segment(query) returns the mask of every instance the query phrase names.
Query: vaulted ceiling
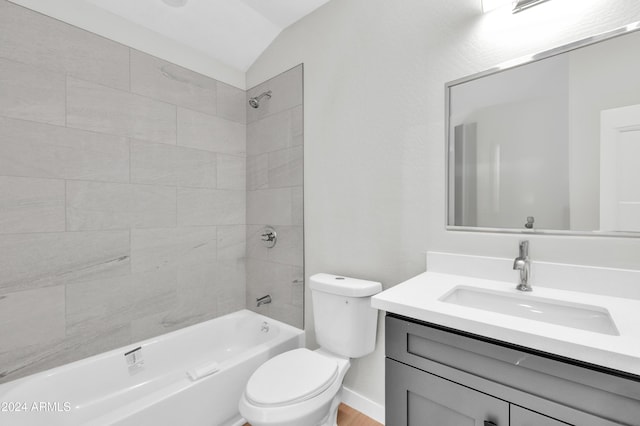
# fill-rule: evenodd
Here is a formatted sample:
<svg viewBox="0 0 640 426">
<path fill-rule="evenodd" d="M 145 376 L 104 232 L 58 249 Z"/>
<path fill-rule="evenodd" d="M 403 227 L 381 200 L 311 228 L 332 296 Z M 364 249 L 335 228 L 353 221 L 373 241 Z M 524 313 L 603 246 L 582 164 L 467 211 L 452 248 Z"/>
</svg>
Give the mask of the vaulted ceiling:
<svg viewBox="0 0 640 426">
<path fill-rule="evenodd" d="M 183 7 L 171 7 L 162 0 L 83 0 L 120 17 L 196 49 L 233 67 L 245 72 L 257 58 L 277 36 L 284 29 L 329 0 L 188 0 Z"/>
<path fill-rule="evenodd" d="M 241 88 L 245 88 L 245 72 L 283 30 L 330 0 L 8 0 L 71 24 Z M 183 3 L 180 8 L 170 5 Z"/>
</svg>

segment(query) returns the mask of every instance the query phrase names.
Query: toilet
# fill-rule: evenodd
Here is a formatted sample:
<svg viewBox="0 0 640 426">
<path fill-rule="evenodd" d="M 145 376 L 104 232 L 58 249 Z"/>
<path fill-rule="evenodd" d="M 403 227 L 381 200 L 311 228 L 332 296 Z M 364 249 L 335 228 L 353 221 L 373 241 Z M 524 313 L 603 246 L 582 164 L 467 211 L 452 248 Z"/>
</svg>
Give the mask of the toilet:
<svg viewBox="0 0 640 426">
<path fill-rule="evenodd" d="M 341 400 L 342 381 L 350 365 L 350 359 L 364 356 L 374 351 L 377 328 L 377 310 L 370 306 L 370 298 L 382 290 L 381 283 L 320 273 L 309 278 L 313 305 L 316 339 L 321 348 L 314 351 L 305 348 L 295 349 L 279 355 L 267 361 L 254 372 L 247 384 L 239 403 L 240 414 L 253 426 L 336 426 L 337 411 Z"/>
</svg>

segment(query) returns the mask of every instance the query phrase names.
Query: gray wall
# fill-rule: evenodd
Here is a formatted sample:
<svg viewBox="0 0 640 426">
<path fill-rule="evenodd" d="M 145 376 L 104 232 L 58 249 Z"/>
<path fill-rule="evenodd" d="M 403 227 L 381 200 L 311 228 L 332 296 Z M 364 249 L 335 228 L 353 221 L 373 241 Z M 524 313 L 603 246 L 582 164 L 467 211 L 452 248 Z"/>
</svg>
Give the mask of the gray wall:
<svg viewBox="0 0 640 426">
<path fill-rule="evenodd" d="M 0 0 L 0 381 L 6 381 L 234 311 L 245 307 L 246 159 L 246 92 L 71 26 Z"/>
<path fill-rule="evenodd" d="M 304 289 L 303 258 L 303 130 L 303 66 L 299 65 L 247 91 L 247 96 L 252 97 L 269 90 L 274 93 L 271 99 L 264 98 L 258 109 L 247 107 L 247 307 L 256 311 L 300 328 L 303 326 L 303 293 Z M 276 229 L 278 240 L 276 246 L 270 249 L 262 245 L 261 236 L 265 225 L 271 225 Z M 255 299 L 270 293 L 273 300 L 271 304 L 256 308 Z"/>
</svg>

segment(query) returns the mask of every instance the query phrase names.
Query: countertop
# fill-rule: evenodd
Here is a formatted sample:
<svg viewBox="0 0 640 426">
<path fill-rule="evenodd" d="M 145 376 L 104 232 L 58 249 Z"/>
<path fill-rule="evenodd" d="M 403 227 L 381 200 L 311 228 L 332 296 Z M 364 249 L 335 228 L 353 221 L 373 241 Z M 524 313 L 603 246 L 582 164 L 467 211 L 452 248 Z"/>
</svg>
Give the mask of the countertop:
<svg viewBox="0 0 640 426">
<path fill-rule="evenodd" d="M 530 294 L 517 291 L 514 283 L 432 272 L 426 272 L 372 297 L 372 306 L 384 311 L 525 347 L 627 373 L 640 376 L 640 300 L 627 299 L 537 286 Z M 608 310 L 619 332 L 618 336 L 594 332 L 467 307 L 438 300 L 458 286 L 463 286 L 515 294 L 521 297 L 535 297 L 603 307 Z"/>
</svg>

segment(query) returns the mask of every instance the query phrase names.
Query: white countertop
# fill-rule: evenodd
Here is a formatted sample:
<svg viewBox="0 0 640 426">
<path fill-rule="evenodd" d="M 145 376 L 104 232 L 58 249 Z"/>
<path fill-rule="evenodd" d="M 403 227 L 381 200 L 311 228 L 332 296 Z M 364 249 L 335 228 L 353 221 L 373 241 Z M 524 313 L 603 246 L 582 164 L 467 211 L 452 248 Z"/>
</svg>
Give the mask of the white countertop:
<svg viewBox="0 0 640 426">
<path fill-rule="evenodd" d="M 551 288 L 534 285 L 534 292 L 524 293 L 515 289 L 516 283 L 475 278 L 442 273 L 426 272 L 372 297 L 372 306 L 378 309 L 415 319 L 538 350 L 640 376 L 640 300 L 627 299 Z M 536 297 L 603 307 L 608 310 L 620 334 L 615 336 L 547 323 L 444 302 L 438 300 L 458 286 L 501 291 L 523 297 Z"/>
</svg>

